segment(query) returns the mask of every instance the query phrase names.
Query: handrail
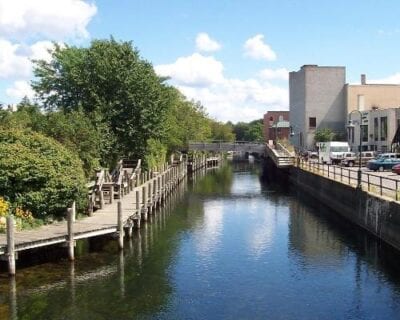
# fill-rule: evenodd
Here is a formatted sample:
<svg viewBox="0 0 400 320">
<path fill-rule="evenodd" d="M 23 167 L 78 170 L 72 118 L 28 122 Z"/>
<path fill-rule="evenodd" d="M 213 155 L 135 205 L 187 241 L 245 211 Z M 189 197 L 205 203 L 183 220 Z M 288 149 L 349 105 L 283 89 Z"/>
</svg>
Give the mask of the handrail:
<svg viewBox="0 0 400 320">
<path fill-rule="evenodd" d="M 298 159 L 297 165 L 300 169 L 324 176 L 330 179 L 349 185 L 357 185 L 357 171 L 339 166 L 319 163 L 318 162 L 306 161 L 303 159 Z M 399 188 L 400 184 L 400 180 L 382 176 L 367 172 L 362 172 L 361 178 L 362 186 L 367 187 L 367 191 L 382 196 L 387 196 L 397 201 L 400 201 L 400 192 Z"/>
</svg>

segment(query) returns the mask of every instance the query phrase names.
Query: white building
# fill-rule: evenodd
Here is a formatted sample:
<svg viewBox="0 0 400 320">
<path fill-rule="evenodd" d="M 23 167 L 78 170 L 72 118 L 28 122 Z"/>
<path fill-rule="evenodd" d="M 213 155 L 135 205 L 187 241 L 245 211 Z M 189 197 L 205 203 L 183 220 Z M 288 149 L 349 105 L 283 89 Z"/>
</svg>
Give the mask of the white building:
<svg viewBox="0 0 400 320">
<path fill-rule="evenodd" d="M 353 111 L 348 116 L 348 121 L 353 121 L 354 126 L 348 127 L 348 139 L 352 151 L 358 151 L 360 144 L 360 137 L 361 141 L 362 151 L 371 150 L 381 152 L 390 152 L 392 148 L 392 141 L 400 124 L 400 108 L 390 108 L 388 109 L 375 109 L 363 111 Z M 360 130 L 360 113 L 362 118 L 361 125 L 361 133 Z"/>
</svg>

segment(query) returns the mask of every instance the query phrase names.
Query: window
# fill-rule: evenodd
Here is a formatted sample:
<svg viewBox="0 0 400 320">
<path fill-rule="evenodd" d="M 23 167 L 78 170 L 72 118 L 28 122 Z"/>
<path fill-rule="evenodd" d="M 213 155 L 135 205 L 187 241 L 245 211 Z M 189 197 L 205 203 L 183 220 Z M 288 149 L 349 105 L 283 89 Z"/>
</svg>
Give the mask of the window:
<svg viewBox="0 0 400 320">
<path fill-rule="evenodd" d="M 377 141 L 378 141 L 379 127 L 379 125 L 378 118 L 374 118 L 374 140 Z"/>
<path fill-rule="evenodd" d="M 283 116 L 281 115 L 279 115 L 279 122 L 283 121 Z"/>
<path fill-rule="evenodd" d="M 349 127 L 348 130 L 348 140 L 351 141 L 352 145 L 354 142 L 354 127 Z"/>
<path fill-rule="evenodd" d="M 381 141 L 386 141 L 387 139 L 387 117 L 381 117 L 380 120 L 380 133 Z"/>
<path fill-rule="evenodd" d="M 309 117 L 309 128 L 311 129 L 315 129 L 316 127 L 316 117 Z"/>
<path fill-rule="evenodd" d="M 362 125 L 361 127 L 361 131 L 363 132 L 361 132 L 362 142 L 368 142 L 368 125 Z"/>
</svg>

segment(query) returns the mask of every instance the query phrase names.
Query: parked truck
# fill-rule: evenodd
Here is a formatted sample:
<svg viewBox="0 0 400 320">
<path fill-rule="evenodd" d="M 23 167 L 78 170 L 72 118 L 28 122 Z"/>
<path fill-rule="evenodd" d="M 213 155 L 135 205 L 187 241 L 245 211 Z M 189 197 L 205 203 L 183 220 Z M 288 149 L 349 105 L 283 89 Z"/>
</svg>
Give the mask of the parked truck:
<svg viewBox="0 0 400 320">
<path fill-rule="evenodd" d="M 319 156 L 319 161 L 320 163 L 331 164 L 339 164 L 342 160 L 344 158 L 344 154 L 350 151 L 350 148 L 348 143 L 346 142 L 332 141 L 328 142 L 321 142 L 317 143 L 318 152 Z"/>
</svg>

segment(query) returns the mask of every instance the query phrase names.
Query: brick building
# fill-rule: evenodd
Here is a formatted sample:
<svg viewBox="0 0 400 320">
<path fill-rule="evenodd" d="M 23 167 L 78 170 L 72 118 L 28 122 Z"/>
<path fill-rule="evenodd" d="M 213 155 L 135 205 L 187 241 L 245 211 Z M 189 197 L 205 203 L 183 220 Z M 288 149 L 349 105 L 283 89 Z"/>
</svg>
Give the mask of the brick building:
<svg viewBox="0 0 400 320">
<path fill-rule="evenodd" d="M 289 115 L 289 111 L 269 111 L 264 114 L 263 122 L 264 128 L 264 138 L 267 143 L 270 140 L 274 140 L 277 138 L 278 140 L 287 139 L 289 138 L 290 130 Z"/>
</svg>

